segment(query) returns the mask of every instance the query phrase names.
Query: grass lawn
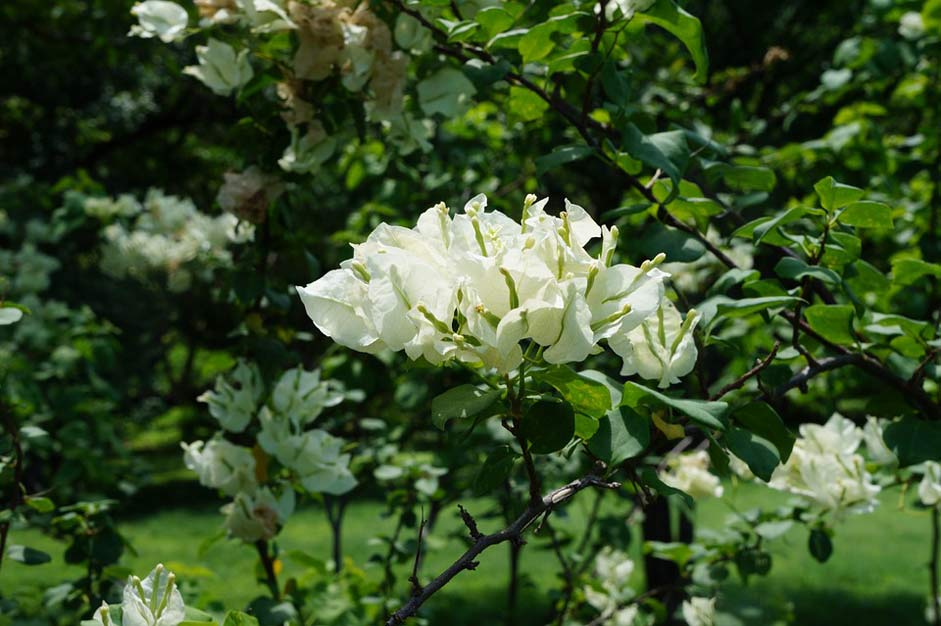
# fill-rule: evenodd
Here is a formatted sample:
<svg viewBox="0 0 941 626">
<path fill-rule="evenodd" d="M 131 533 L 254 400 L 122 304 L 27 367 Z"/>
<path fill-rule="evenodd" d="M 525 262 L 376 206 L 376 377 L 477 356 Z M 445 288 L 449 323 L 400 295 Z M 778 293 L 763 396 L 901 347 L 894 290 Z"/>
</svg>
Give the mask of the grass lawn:
<svg viewBox="0 0 941 626">
<path fill-rule="evenodd" d="M 837 529 L 834 555 L 826 565 L 815 562 L 806 550 L 807 532 L 798 527 L 769 545 L 775 561 L 769 578 L 753 579 L 746 588 L 736 577 L 722 586 L 718 607 L 739 617 L 725 623 L 764 626 L 785 615 L 801 626 L 921 624 L 928 585 L 929 518 L 925 512 L 897 510 L 898 493 L 885 495 L 881 507 L 872 515 L 852 517 Z M 213 509 L 198 511 L 172 509 L 123 522 L 120 526 L 139 554 L 125 557 L 124 563 L 143 576 L 158 561 L 169 565 L 182 580 L 198 580 L 205 597 L 216 598 L 229 608 L 238 608 L 265 590 L 253 582 L 254 548 L 230 541 L 217 542 L 201 558 L 198 546 L 219 529 L 221 518 Z M 480 568 L 463 574 L 427 605 L 432 625 L 462 626 L 502 620 L 507 564 L 507 549 L 501 545 L 482 555 Z M 0 588 L 6 594 L 52 584 L 79 574 L 79 570 L 61 562 L 61 546 L 30 531 L 13 531 L 10 541 L 44 549 L 53 555 L 53 563 L 31 568 L 7 561 L 0 572 Z M 542 594 L 555 580 L 557 566 L 551 552 L 536 549 L 533 541 L 523 552 L 522 571 L 526 573 L 521 599 L 521 624 L 540 625 L 549 602 Z M 379 530 L 391 528 L 393 521 L 379 518 L 383 506 L 369 501 L 351 504 L 344 529 L 344 554 L 362 566 L 376 549 L 369 541 Z M 327 560 L 331 543 L 327 523 L 320 509 L 306 509 L 292 517 L 279 542 L 283 550 L 299 549 Z M 439 539 L 428 552 L 422 571 L 426 578 L 445 568 L 462 550 L 462 544 L 448 535 L 462 526 L 454 510 L 443 513 L 433 535 Z M 786 498 L 767 489 L 749 485 L 728 490 L 733 504 L 738 510 L 781 503 Z M 716 500 L 702 502 L 696 515 L 704 527 L 719 527 L 732 512 L 728 505 Z M 568 506 L 569 519 L 554 518 L 555 525 L 578 524 L 586 515 L 590 499 L 583 496 Z M 484 511 L 486 502 L 468 502 L 470 511 Z M 496 521 L 480 522 L 483 532 L 495 530 Z M 379 566 L 367 566 L 371 575 L 380 576 Z M 290 575 L 294 566 L 287 561 L 284 575 Z"/>
</svg>

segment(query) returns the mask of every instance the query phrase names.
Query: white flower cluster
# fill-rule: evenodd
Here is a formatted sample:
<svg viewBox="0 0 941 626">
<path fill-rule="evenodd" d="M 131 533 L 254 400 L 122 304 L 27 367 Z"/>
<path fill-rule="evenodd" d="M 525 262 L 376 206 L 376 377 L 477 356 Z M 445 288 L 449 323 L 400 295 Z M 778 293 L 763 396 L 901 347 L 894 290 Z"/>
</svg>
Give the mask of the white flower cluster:
<svg viewBox="0 0 941 626">
<path fill-rule="evenodd" d="M 262 404 L 266 390 L 256 365 L 240 362 L 228 378 L 218 377 L 214 390 L 201 394 L 199 400 L 208 404 L 210 413 L 225 432 L 243 433 L 254 423 L 258 428 L 256 449 L 230 443 L 221 432 L 207 442 L 199 441 L 183 445 L 185 466 L 197 473 L 201 483 L 235 499 L 221 510 L 226 516 L 226 526 L 232 536 L 249 542 L 273 537 L 294 510 L 295 496 L 291 483 L 297 483 L 309 492 L 341 494 L 354 488 L 356 481 L 349 469 L 350 455 L 341 452 L 346 442 L 320 429 L 306 430 L 326 408 L 337 405 L 346 399 L 358 399 L 357 394 L 345 391 L 337 381 L 321 380 L 319 370 L 290 369 L 279 380 L 267 401 Z M 290 473 L 290 481 L 269 481 L 266 454 L 271 456 Z"/>
<path fill-rule="evenodd" d="M 689 626 L 715 626 L 716 621 L 715 616 L 715 610 L 716 598 L 697 597 L 695 596 L 683 601 L 681 608 L 683 618 Z"/>
<path fill-rule="evenodd" d="M 662 254 L 638 267 L 613 263 L 618 229 L 600 228 L 583 208 L 566 201 L 566 210 L 557 217 L 545 212 L 546 199 L 525 198 L 521 224 L 498 211 L 486 211 L 487 199 L 481 194 L 468 201 L 463 212 L 452 217 L 443 202 L 424 212 L 413 229 L 382 224 L 362 244 L 354 245 L 354 257 L 298 291 L 315 326 L 341 345 L 367 353 L 404 350 L 411 359 L 423 358 L 436 365 L 453 359 L 507 373 L 522 362 L 521 341 L 532 340 L 547 363 L 579 362 L 601 349 L 602 339 L 623 361 L 622 375 L 638 374 L 666 388 L 691 371 L 698 355 L 692 332 L 699 316 L 692 310 L 684 319 L 664 294 L 663 280 L 667 275 L 656 267 L 665 259 Z M 595 257 L 586 252 L 585 245 L 600 236 L 600 253 Z"/>
<path fill-rule="evenodd" d="M 661 480 L 667 485 L 684 492 L 693 498 L 714 497 L 721 497 L 723 493 L 723 488 L 718 477 L 709 471 L 710 460 L 707 451 L 701 450 L 693 452 L 668 455 L 666 463 L 666 470 L 660 474 Z"/>
<path fill-rule="evenodd" d="M 622 551 L 607 546 L 596 556 L 594 570 L 595 580 L 583 588 L 584 597 L 588 604 L 601 614 L 590 623 L 611 626 L 633 626 L 639 614 L 638 605 L 629 603 L 637 593 L 629 584 L 635 568 L 634 562 Z"/>
<path fill-rule="evenodd" d="M 141 204 L 126 196 L 121 196 L 109 204 L 100 198 L 88 199 L 85 204 L 86 213 L 93 216 L 130 216 L 128 220 L 115 222 L 104 228 L 101 267 L 105 273 L 118 278 L 129 276 L 142 280 L 159 273 L 166 277 L 167 288 L 175 292 L 186 291 L 195 279 L 208 280 L 214 268 L 231 264 L 232 258 L 228 245 L 251 240 L 255 234 L 250 224 L 241 223 L 233 214 L 210 216 L 199 211 L 190 200 L 168 195 L 157 189 L 151 189 Z"/>
<path fill-rule="evenodd" d="M 185 606 L 181 595 L 177 587 L 175 575 L 164 568 L 163 564 L 158 564 L 143 581 L 137 576 L 130 576 L 123 590 L 120 623 L 113 619 L 109 606 L 105 601 L 93 615 L 93 621 L 102 626 L 177 626 L 185 620 Z"/>
<path fill-rule="evenodd" d="M 923 476 L 918 487 L 918 494 L 921 501 L 925 506 L 930 507 L 937 506 L 941 501 L 941 464 L 933 461 L 928 461 L 922 465 Z"/>
<path fill-rule="evenodd" d="M 877 496 L 881 488 L 873 482 L 872 475 L 867 471 L 865 461 L 858 450 L 865 436 L 864 432 L 851 421 L 836 413 L 824 425 L 808 424 L 800 426 L 800 435 L 787 462 L 776 468 L 769 483 L 770 487 L 799 495 L 808 499 L 815 509 L 833 515 L 835 519 L 840 519 L 847 513 L 870 513 L 878 503 Z"/>
</svg>

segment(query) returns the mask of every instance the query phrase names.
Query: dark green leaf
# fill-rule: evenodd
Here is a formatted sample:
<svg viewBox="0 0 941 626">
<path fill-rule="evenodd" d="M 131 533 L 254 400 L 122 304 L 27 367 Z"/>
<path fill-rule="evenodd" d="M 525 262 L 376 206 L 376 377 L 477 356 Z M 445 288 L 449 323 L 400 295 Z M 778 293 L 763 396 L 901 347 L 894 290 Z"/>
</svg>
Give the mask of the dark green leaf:
<svg viewBox="0 0 941 626">
<path fill-rule="evenodd" d="M 594 153 L 593 149 L 588 146 L 581 144 L 573 144 L 573 145 L 557 147 L 549 154 L 536 158 L 535 162 L 536 164 L 537 175 L 541 175 L 546 172 L 565 164 L 586 158 Z"/>
<path fill-rule="evenodd" d="M 773 471 L 780 464 L 779 452 L 771 442 L 749 431 L 736 427 L 732 427 L 725 433 L 723 441 L 732 453 L 747 464 L 750 470 L 758 477 L 765 481 L 770 481 Z"/>
<path fill-rule="evenodd" d="M 530 407 L 520 421 L 520 432 L 526 440 L 530 442 L 530 449 L 533 453 L 546 454 L 560 450 L 571 441 L 575 431 L 575 414 L 571 404 L 567 402 L 556 402 L 549 400 L 543 400 L 535 403 Z"/>
<path fill-rule="evenodd" d="M 679 184 L 689 160 L 689 151 L 684 131 L 669 131 L 645 136 L 634 124 L 628 123 L 623 130 L 623 147 L 633 157 L 640 160 L 650 166 L 662 170 L 674 183 L 673 196 L 678 192 Z"/>
<path fill-rule="evenodd" d="M 808 548 L 811 554 L 818 562 L 823 563 L 829 559 L 833 551 L 833 546 L 829 535 L 823 529 L 813 529 L 810 533 L 808 540 Z"/>
<path fill-rule="evenodd" d="M 21 545 L 10 545 L 7 551 L 7 557 L 14 561 L 27 565 L 37 565 L 49 562 L 51 559 L 50 555 L 40 550 Z"/>
<path fill-rule="evenodd" d="M 791 453 L 796 438 L 785 425 L 783 421 L 771 406 L 763 402 L 754 402 L 735 410 L 731 415 L 733 419 L 750 431 L 769 441 L 776 447 L 779 457 L 782 461 L 787 461 Z"/>
<path fill-rule="evenodd" d="M 634 18 L 639 23 L 650 23 L 660 26 L 678 38 L 690 52 L 696 68 L 695 78 L 700 82 L 705 82 L 708 75 L 708 54 L 705 42 L 705 38 L 700 20 L 679 7 L 671 0 L 658 0 L 655 4 L 641 13 L 637 13 Z"/>
<path fill-rule="evenodd" d="M 624 405 L 611 411 L 601 418 L 598 429 L 588 444 L 589 451 L 610 466 L 615 466 L 626 460 L 637 456 L 646 448 L 650 441 L 650 422 L 649 418 Z"/>
<path fill-rule="evenodd" d="M 729 405 L 724 402 L 718 402 L 682 399 L 673 398 L 628 380 L 624 387 L 621 405 L 635 408 L 643 404 L 650 404 L 667 406 L 679 411 L 705 427 L 723 431 L 726 427 L 725 414 Z"/>
<path fill-rule="evenodd" d="M 509 446 L 504 445 L 496 448 L 490 453 L 478 472 L 474 482 L 474 490 L 477 495 L 488 495 L 503 484 L 510 475 L 516 458 L 514 453 Z"/>
<path fill-rule="evenodd" d="M 802 260 L 794 257 L 784 257 L 777 264 L 774 269 L 775 273 L 780 277 L 795 280 L 808 276 L 815 278 L 829 285 L 838 285 L 841 281 L 839 274 L 830 269 L 815 265 L 813 266 L 809 265 Z"/>
<path fill-rule="evenodd" d="M 448 390 L 433 399 L 431 405 L 432 423 L 442 430 L 449 419 L 466 419 L 481 414 L 492 406 L 501 396 L 501 390 L 486 388 L 482 389 L 469 384 L 465 384 Z"/>
<path fill-rule="evenodd" d="M 570 403 L 576 412 L 598 419 L 605 415 L 612 407 L 611 395 L 605 384 L 580 375 L 566 365 L 556 365 L 544 370 L 533 372 L 533 378 L 549 385 L 556 389 L 566 401 Z"/>
<path fill-rule="evenodd" d="M 905 467 L 929 461 L 941 461 L 941 422 L 929 421 L 915 417 L 904 417 L 899 420 L 888 424 L 884 430 L 884 439 L 887 445 L 897 457 L 901 466 Z"/>
</svg>

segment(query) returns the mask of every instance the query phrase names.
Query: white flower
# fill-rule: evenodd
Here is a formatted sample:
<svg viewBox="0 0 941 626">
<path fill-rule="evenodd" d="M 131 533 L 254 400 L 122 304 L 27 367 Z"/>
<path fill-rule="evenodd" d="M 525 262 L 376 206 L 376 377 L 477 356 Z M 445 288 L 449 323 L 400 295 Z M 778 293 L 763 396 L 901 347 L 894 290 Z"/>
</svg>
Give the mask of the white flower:
<svg viewBox="0 0 941 626">
<path fill-rule="evenodd" d="M 629 20 L 634 16 L 635 12 L 642 12 L 646 10 L 656 2 L 656 0 L 608 0 L 604 5 L 605 16 L 608 21 L 612 21 L 617 17 L 622 17 Z"/>
<path fill-rule="evenodd" d="M 248 49 L 243 50 L 237 53 L 232 46 L 211 37 L 206 46 L 196 46 L 196 52 L 199 65 L 184 67 L 183 73 L 191 75 L 198 79 L 217 95 L 226 96 L 247 84 L 254 74 L 248 58 Z"/>
<path fill-rule="evenodd" d="M 347 397 L 340 383 L 330 380 L 321 380 L 319 370 L 307 372 L 300 367 L 286 371 L 276 385 L 271 397 L 271 405 L 273 410 L 289 417 L 296 426 L 301 427 L 311 423 L 316 420 L 324 409 L 339 404 Z"/>
<path fill-rule="evenodd" d="M 835 413 L 825 425 L 805 424 L 800 427 L 800 435 L 787 462 L 776 468 L 769 483 L 771 487 L 806 497 L 817 510 L 831 513 L 838 519 L 847 513 L 863 513 L 872 511 L 879 502 L 876 498 L 881 488 L 872 482 L 872 476 L 866 471 L 864 458 L 856 452 L 863 438 L 863 432 L 850 421 Z"/>
<path fill-rule="evenodd" d="M 497 211 L 487 211 L 487 198 L 481 194 L 467 201 L 463 212 L 453 216 L 443 202 L 423 212 L 413 229 L 380 224 L 364 243 L 354 246 L 353 258 L 298 291 L 315 326 L 340 344 L 369 354 L 389 349 L 436 364 L 454 360 L 507 373 L 517 367 L 523 358 L 521 342 L 528 340 L 542 348 L 540 354 L 547 363 L 579 362 L 601 350 L 602 339 L 625 359 L 627 369 L 660 379 L 663 387 L 691 371 L 697 355 L 691 332 L 698 317 L 691 313 L 685 324 L 663 298 L 664 273 L 655 268 L 662 256 L 637 268 L 625 264 L 612 265 L 617 231 L 600 228 L 584 209 L 565 200 L 565 211 L 557 217 L 544 212 L 548 201 L 527 196 L 520 223 Z M 648 348 L 645 334 L 632 335 L 645 320 L 656 320 L 658 312 L 667 318 L 648 329 L 669 343 Z M 584 247 L 601 236 L 600 257 L 592 257 Z"/>
<path fill-rule="evenodd" d="M 135 576 L 130 576 L 123 592 L 122 609 L 122 626 L 176 626 L 185 620 L 183 599 L 175 584 L 175 575 L 164 568 L 162 564 L 158 564 L 143 581 Z"/>
<path fill-rule="evenodd" d="M 257 33 L 268 33 L 283 30 L 288 30 L 298 28 L 285 12 L 283 0 L 236 0 L 236 3 L 241 10 L 252 30 Z"/>
<path fill-rule="evenodd" d="M 923 477 L 919 484 L 918 491 L 919 498 L 925 506 L 936 506 L 941 500 L 941 465 L 933 461 L 929 461 L 923 464 Z"/>
<path fill-rule="evenodd" d="M 671 455 L 667 461 L 667 471 L 660 474 L 660 478 L 665 484 L 682 491 L 694 498 L 711 497 L 721 497 L 723 490 L 719 478 L 708 471 L 709 463 L 708 453 L 704 450 L 694 452 Z"/>
<path fill-rule="evenodd" d="M 310 492 L 327 493 L 339 495 L 350 491 L 357 483 L 349 469 L 350 455 L 341 453 L 345 441 L 322 430 L 300 431 L 290 418 L 282 414 L 275 414 L 264 407 L 259 416 L 262 428 L 258 436 L 258 442 L 262 449 L 273 456 L 284 466 L 296 474 L 298 481 Z"/>
<path fill-rule="evenodd" d="M 92 619 L 94 622 L 102 626 L 112 626 L 110 611 L 110 606 L 105 602 L 103 600 L 101 606 L 93 613 Z"/>
<path fill-rule="evenodd" d="M 181 443 L 184 453 L 184 462 L 187 468 L 197 473 L 200 483 L 207 487 L 216 488 L 231 496 L 242 491 L 252 492 L 256 488 L 255 467 L 255 460 L 251 449 L 234 445 L 218 436 L 205 443 L 199 440 L 189 444 Z"/>
<path fill-rule="evenodd" d="M 188 22 L 188 15 L 185 9 L 174 2 L 163 0 L 148 0 L 135 4 L 130 12 L 137 18 L 139 23 L 131 27 L 128 35 L 144 38 L 159 37 L 164 43 L 170 43 L 179 37 L 186 29 Z"/>
<path fill-rule="evenodd" d="M 624 360 L 620 374 L 625 376 L 635 374 L 649 380 L 658 380 L 658 386 L 662 389 L 679 382 L 681 377 L 691 372 L 695 366 L 698 352 L 692 332 L 700 318 L 696 310 L 690 310 L 684 320 L 671 301 L 663 299 L 655 314 L 645 319 L 640 325 L 629 332 L 612 336 L 608 339 L 609 347 Z"/>
<path fill-rule="evenodd" d="M 257 366 L 241 360 L 228 378 L 220 376 L 216 379 L 215 389 L 201 394 L 197 400 L 208 404 L 210 413 L 225 430 L 236 433 L 243 432 L 258 410 L 258 405 L 264 393 L 264 386 Z"/>
<path fill-rule="evenodd" d="M 862 430 L 863 438 L 871 460 L 878 465 L 883 466 L 893 466 L 898 465 L 898 460 L 896 456 L 888 447 L 884 440 L 883 432 L 888 420 L 874 418 L 876 417 L 869 416 L 865 425 Z"/>
<path fill-rule="evenodd" d="M 921 13 L 913 11 L 908 11 L 901 16 L 898 31 L 901 36 L 907 39 L 912 40 L 920 38 L 924 33 L 925 29 Z"/>
<path fill-rule="evenodd" d="M 266 487 L 258 490 L 253 494 L 242 492 L 237 494 L 234 501 L 222 507 L 221 512 L 226 516 L 225 527 L 229 535 L 250 543 L 261 540 L 268 540 L 274 537 L 293 512 L 295 505 L 295 495 L 293 489 L 286 487 L 279 498 L 274 497 L 270 489 Z"/>
<path fill-rule="evenodd" d="M 23 312 L 21 309 L 14 307 L 0 307 L 0 326 L 13 324 L 19 321 L 23 316 Z"/>
<path fill-rule="evenodd" d="M 684 601 L 681 608 L 684 619 L 689 626 L 715 626 L 715 598 L 693 597 Z"/>
</svg>

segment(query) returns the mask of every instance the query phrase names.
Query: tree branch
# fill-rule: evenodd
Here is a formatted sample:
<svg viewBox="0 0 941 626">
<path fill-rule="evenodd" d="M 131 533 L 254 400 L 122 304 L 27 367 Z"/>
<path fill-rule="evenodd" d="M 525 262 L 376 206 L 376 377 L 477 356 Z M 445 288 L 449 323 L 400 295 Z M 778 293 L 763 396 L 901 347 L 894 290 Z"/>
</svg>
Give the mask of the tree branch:
<svg viewBox="0 0 941 626">
<path fill-rule="evenodd" d="M 764 369 L 769 366 L 774 359 L 780 347 L 780 342 L 776 341 L 767 357 L 762 360 L 736 380 L 724 386 L 716 393 L 709 398 L 710 401 L 718 400 L 731 391 L 741 388 L 749 379 L 757 375 Z"/>
<path fill-rule="evenodd" d="M 536 502 L 531 502 L 527 508 L 514 522 L 504 529 L 495 533 L 479 536 L 464 554 L 422 589 L 420 593 L 413 595 L 408 602 L 392 614 L 385 622 L 386 626 L 398 626 L 417 613 L 420 607 L 432 596 L 439 591 L 461 572 L 467 569 L 476 569 L 478 563 L 476 559 L 482 552 L 491 547 L 507 541 L 519 541 L 527 528 L 538 518 L 569 499 L 582 490 L 591 487 L 606 489 L 618 489 L 621 483 L 605 481 L 594 475 L 589 475 L 565 485 L 548 493 Z"/>
</svg>

